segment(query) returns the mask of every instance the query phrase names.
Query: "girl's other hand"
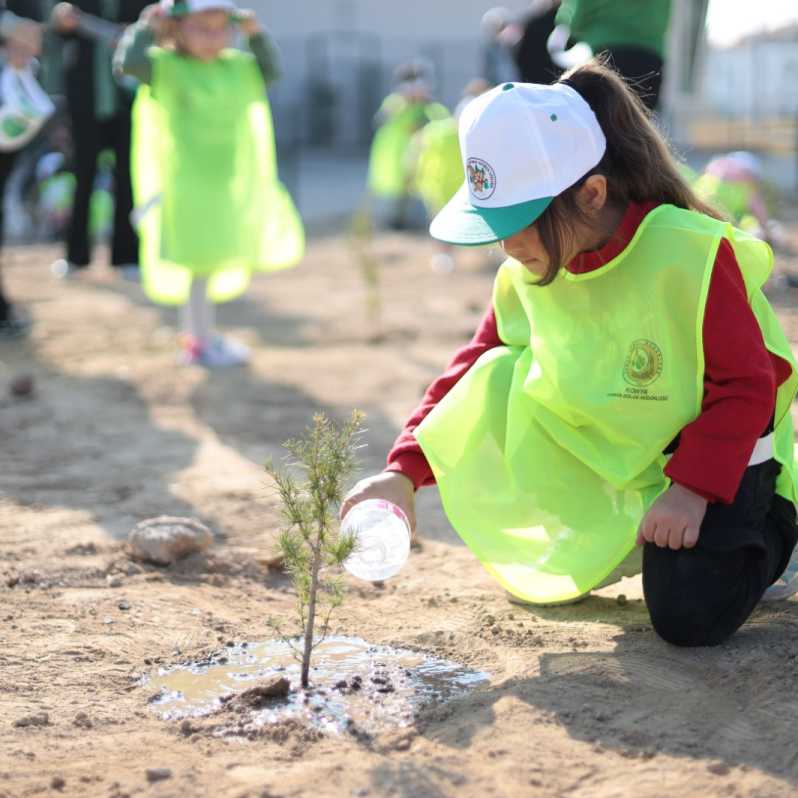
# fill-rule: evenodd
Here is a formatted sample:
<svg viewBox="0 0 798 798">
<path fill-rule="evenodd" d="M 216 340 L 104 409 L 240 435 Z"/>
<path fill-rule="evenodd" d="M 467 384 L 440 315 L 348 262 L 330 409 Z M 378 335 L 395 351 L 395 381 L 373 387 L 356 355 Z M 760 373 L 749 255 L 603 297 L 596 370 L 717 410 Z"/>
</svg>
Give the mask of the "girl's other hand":
<svg viewBox="0 0 798 798">
<path fill-rule="evenodd" d="M 52 23 L 56 30 L 61 33 L 71 33 L 76 29 L 79 23 L 79 12 L 71 3 L 65 2 L 59 2 L 53 9 L 51 16 Z"/>
<path fill-rule="evenodd" d="M 236 20 L 243 34 L 248 37 L 255 35 L 261 32 L 261 26 L 255 14 L 255 12 L 249 9 L 242 9 L 236 12 Z"/>
<path fill-rule="evenodd" d="M 164 28 L 168 21 L 163 8 L 160 3 L 155 3 L 144 8 L 140 15 L 140 21 L 148 25 L 155 35 L 158 36 L 162 33 Z"/>
<path fill-rule="evenodd" d="M 381 499 L 392 503 L 401 508 L 407 517 L 411 527 L 411 536 L 415 539 L 416 524 L 415 507 L 415 493 L 414 486 L 410 479 L 397 471 L 386 471 L 359 481 L 346 496 L 341 506 L 339 515 L 341 519 L 357 504 L 368 499 Z"/>
<path fill-rule="evenodd" d="M 662 548 L 668 547 L 675 550 L 694 547 L 698 540 L 701 525 L 707 509 L 707 500 L 682 485 L 675 483 L 658 497 L 643 518 L 638 531 L 637 544 L 641 545 L 646 542 L 653 543 Z"/>
</svg>

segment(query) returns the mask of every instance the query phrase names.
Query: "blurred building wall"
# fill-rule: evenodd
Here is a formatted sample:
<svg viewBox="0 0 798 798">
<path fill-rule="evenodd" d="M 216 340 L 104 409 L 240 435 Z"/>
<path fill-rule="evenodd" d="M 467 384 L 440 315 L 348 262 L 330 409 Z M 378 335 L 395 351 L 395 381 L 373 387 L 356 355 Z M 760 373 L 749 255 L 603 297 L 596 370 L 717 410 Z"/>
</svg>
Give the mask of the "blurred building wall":
<svg viewBox="0 0 798 798">
<path fill-rule="evenodd" d="M 792 25 L 771 32 L 749 36 L 733 46 L 708 49 L 701 88 L 701 107 L 688 124 L 689 141 L 698 151 L 717 152 L 745 149 L 756 152 L 762 159 L 766 177 L 783 191 L 798 195 L 798 26 Z"/>
<path fill-rule="evenodd" d="M 278 138 L 283 147 L 306 146 L 343 151 L 362 151 L 371 137 L 371 119 L 389 88 L 391 72 L 398 63 L 416 56 L 425 56 L 435 67 L 437 97 L 453 108 L 467 82 L 480 73 L 483 40 L 479 24 L 483 14 L 496 3 L 477 0 L 349 0 L 252 0 L 252 6 L 277 39 L 283 57 L 285 76 L 271 91 Z M 518 13 L 529 6 L 528 0 L 507 0 L 501 4 Z"/>
<path fill-rule="evenodd" d="M 780 36 L 762 36 L 752 37 L 733 47 L 710 49 L 707 59 L 704 95 L 714 109 L 730 116 L 747 116 L 753 118 L 780 116 L 792 116 L 798 114 L 798 27 L 793 27 Z"/>
</svg>

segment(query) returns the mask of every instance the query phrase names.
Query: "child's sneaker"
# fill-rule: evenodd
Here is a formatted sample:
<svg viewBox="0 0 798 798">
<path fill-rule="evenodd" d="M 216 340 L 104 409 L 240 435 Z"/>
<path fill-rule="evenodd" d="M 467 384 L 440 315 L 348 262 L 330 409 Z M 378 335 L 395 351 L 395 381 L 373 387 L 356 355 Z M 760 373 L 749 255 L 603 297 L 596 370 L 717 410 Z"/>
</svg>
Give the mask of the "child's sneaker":
<svg viewBox="0 0 798 798">
<path fill-rule="evenodd" d="M 184 365 L 200 365 L 210 369 L 231 367 L 244 365 L 249 361 L 249 348 L 236 341 L 217 336 L 203 346 L 197 339 L 189 337 L 185 340 L 182 361 Z"/>
<path fill-rule="evenodd" d="M 791 558 L 784 572 L 778 580 L 766 590 L 763 597 L 763 601 L 778 601 L 787 599 L 798 592 L 798 545 L 794 550 Z"/>
<path fill-rule="evenodd" d="M 51 266 L 51 273 L 57 278 L 63 280 L 69 280 L 82 273 L 86 267 L 78 266 L 64 259 L 57 259 Z"/>
</svg>

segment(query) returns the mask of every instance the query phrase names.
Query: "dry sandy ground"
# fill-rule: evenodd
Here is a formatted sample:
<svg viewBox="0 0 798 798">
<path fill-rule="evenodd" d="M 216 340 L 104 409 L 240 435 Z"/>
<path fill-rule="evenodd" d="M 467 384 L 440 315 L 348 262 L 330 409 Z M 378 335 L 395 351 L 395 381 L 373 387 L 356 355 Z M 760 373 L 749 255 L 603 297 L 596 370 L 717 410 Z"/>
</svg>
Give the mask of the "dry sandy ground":
<svg viewBox="0 0 798 798">
<path fill-rule="evenodd" d="M 798 601 L 763 608 L 727 646 L 686 652 L 664 644 L 652 633 L 637 581 L 628 581 L 571 609 L 527 611 L 509 605 L 447 526 L 432 490 L 421 501 L 422 547 L 402 574 L 383 589 L 356 583 L 337 621 L 338 632 L 439 654 L 490 672 L 491 682 L 467 696 L 422 712 L 414 727 L 365 739 L 315 736 L 294 728 L 247 738 L 181 733 L 179 722 L 160 720 L 136 680 L 156 667 L 234 640 L 265 640 L 267 617 L 291 615 L 291 586 L 261 563 L 272 552 L 279 514 L 260 464 L 321 407 L 342 414 L 357 406 L 369 414 L 367 468 L 377 468 L 405 416 L 454 348 L 469 337 L 488 298 L 491 275 L 482 254 L 470 253 L 454 276 L 434 275 L 426 265 L 431 245 L 418 239 L 387 236 L 378 241 L 386 304 L 381 343 L 370 344 L 363 283 L 344 238 L 315 241 L 300 269 L 258 280 L 247 298 L 222 310 L 222 324 L 256 350 L 251 369 L 221 373 L 176 367 L 172 313 L 148 306 L 137 287 L 114 280 L 103 266 L 69 284 L 56 284 L 46 271 L 54 250 L 37 248 L 8 252 L 6 274 L 11 293 L 31 308 L 37 326 L 27 342 L 0 345 L 0 459 L 0 797 L 57 794 L 76 796 L 396 796 L 407 798 L 450 796 L 794 796 L 798 790 Z M 218 540 L 210 554 L 169 569 L 130 566 L 122 541 L 135 521 L 162 513 L 197 516 L 212 527 Z M 25 370 L 35 375 L 37 390 L 32 400 L 7 399 L 7 380 Z M 797 291 L 778 300 L 793 339 L 798 341 Z M 17 721 L 45 711 L 48 725 L 15 727 Z M 147 768 L 169 768 L 171 778 L 150 785 Z"/>
</svg>

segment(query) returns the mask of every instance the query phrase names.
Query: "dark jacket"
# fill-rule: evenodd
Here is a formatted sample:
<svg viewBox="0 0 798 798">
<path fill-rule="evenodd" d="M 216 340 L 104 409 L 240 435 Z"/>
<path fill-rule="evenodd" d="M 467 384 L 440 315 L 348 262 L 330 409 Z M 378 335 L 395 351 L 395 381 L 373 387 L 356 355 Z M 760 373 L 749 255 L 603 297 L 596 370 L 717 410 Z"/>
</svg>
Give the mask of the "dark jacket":
<svg viewBox="0 0 798 798">
<path fill-rule="evenodd" d="M 98 56 L 98 47 L 95 41 L 78 35 L 61 36 L 64 43 L 63 72 L 64 91 L 71 114 L 75 117 L 94 116 L 95 106 L 95 60 Z M 143 8 L 151 4 L 152 0 L 117 0 L 119 12 L 112 17 L 103 13 L 104 0 L 73 0 L 73 4 L 80 10 L 113 22 L 129 24 L 137 20 Z M 117 96 L 120 106 L 130 106 L 132 99 L 130 93 L 117 88 Z M 112 67 L 109 59 L 107 67 L 110 76 Z"/>
</svg>

